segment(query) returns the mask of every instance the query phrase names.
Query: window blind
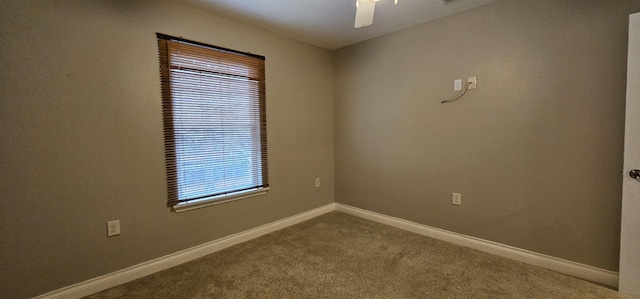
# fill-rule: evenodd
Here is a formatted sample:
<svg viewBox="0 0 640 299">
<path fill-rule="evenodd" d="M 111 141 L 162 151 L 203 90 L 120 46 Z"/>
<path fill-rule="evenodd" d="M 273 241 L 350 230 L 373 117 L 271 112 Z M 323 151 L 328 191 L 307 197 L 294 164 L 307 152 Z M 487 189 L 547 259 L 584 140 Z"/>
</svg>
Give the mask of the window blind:
<svg viewBox="0 0 640 299">
<path fill-rule="evenodd" d="M 261 56 L 240 52 L 164 35 L 158 34 L 161 83 L 168 199 L 168 206 L 205 200 L 218 200 L 253 190 L 268 188 L 267 146 L 265 88 L 265 59 Z"/>
</svg>

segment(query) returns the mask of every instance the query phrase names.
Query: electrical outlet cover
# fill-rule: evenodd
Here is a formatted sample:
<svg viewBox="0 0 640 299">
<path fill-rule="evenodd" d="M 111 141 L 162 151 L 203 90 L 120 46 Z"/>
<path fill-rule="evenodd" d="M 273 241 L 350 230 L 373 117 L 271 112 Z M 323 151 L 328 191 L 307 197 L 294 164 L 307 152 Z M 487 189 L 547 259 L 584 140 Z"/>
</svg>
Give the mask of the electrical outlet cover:
<svg viewBox="0 0 640 299">
<path fill-rule="evenodd" d="M 455 205 L 461 205 L 461 194 L 459 193 L 452 193 L 452 204 Z"/>
<path fill-rule="evenodd" d="M 119 220 L 113 220 L 111 221 L 107 221 L 107 231 L 108 229 L 107 235 L 108 237 L 120 235 L 120 225 Z"/>
<path fill-rule="evenodd" d="M 462 88 L 462 81 L 461 79 L 457 79 L 455 80 L 454 81 L 454 91 L 460 91 Z"/>
<path fill-rule="evenodd" d="M 469 90 L 476 89 L 477 87 L 477 77 L 469 77 L 467 82 L 470 83 L 468 88 Z"/>
</svg>

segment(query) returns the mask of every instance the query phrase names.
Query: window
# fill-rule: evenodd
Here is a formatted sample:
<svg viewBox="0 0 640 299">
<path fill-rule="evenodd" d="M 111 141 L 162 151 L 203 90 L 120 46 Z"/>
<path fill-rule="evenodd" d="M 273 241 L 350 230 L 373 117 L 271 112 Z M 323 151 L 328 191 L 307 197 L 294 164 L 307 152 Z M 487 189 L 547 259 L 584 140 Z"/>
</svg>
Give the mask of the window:
<svg viewBox="0 0 640 299">
<path fill-rule="evenodd" d="M 168 203 L 176 212 L 267 193 L 269 187 L 267 161 L 265 91 L 265 57 L 221 48 L 157 33 L 158 41 L 161 79 L 166 171 L 167 175 Z"/>
</svg>

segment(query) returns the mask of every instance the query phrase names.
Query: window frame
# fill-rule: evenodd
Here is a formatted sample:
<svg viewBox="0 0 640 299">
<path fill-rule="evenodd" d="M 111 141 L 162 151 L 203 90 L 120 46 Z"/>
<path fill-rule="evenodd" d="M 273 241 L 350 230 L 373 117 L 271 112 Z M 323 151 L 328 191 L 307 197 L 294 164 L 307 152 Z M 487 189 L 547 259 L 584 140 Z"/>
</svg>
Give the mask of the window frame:
<svg viewBox="0 0 640 299">
<path fill-rule="evenodd" d="M 176 212 L 180 212 L 229 202 L 266 194 L 269 189 L 267 151 L 266 108 L 265 57 L 253 54 L 210 45 L 185 39 L 157 33 L 162 99 L 165 158 L 165 165 L 167 181 L 167 206 Z M 211 59 L 218 57 L 230 57 L 234 62 L 236 58 L 242 61 L 230 66 L 239 68 L 246 67 L 248 72 L 253 72 L 253 77 L 244 77 L 251 84 L 257 84 L 258 88 L 257 96 L 251 95 L 248 102 L 252 107 L 248 113 L 257 113 L 257 124 L 253 118 L 250 127 L 252 132 L 257 128 L 259 132 L 250 138 L 252 150 L 250 150 L 250 161 L 257 161 L 254 166 L 250 166 L 250 173 L 244 178 L 248 180 L 257 178 L 258 184 L 239 189 L 228 188 L 222 192 L 189 198 L 179 198 L 179 188 L 184 187 L 180 182 L 178 171 L 180 155 L 176 149 L 178 142 L 182 144 L 181 151 L 187 146 L 182 143 L 181 134 L 177 139 L 175 121 L 175 111 L 180 104 L 174 104 L 174 96 L 172 88 L 172 70 L 182 71 L 171 60 L 172 55 L 180 55 L 179 51 L 174 53 L 171 48 L 176 45 L 171 43 L 183 44 L 189 47 L 198 47 L 197 51 L 203 50 L 203 60 L 198 63 L 211 63 Z M 219 71 L 218 75 L 230 76 L 231 72 Z M 209 163 L 206 168 L 208 170 L 212 169 L 217 165 Z M 230 64 L 219 64 L 213 66 L 221 68 Z M 227 153 L 231 150 L 221 149 L 219 153 Z M 229 103 L 234 104 L 232 99 L 224 99 Z M 186 173 L 192 170 L 187 169 L 180 172 Z M 225 115 L 223 119 L 228 119 L 232 116 Z M 224 182 L 232 180 L 225 177 Z M 203 68 L 197 71 L 205 72 Z M 188 175 L 182 174 L 183 179 Z M 212 56 L 205 56 L 209 52 Z M 225 81 L 221 79 L 217 81 Z"/>
</svg>

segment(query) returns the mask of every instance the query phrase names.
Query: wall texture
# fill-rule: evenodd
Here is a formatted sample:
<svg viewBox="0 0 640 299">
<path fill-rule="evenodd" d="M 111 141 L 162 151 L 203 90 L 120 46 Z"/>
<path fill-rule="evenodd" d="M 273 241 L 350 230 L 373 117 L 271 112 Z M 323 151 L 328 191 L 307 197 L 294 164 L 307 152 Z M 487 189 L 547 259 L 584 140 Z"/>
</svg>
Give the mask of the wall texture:
<svg viewBox="0 0 640 299">
<path fill-rule="evenodd" d="M 334 52 L 334 100 L 336 201 L 342 203 L 444 229 L 614 271 L 618 268 L 620 221 L 628 14 L 640 11 L 640 1 L 569 0 L 565 1 L 510 1 L 506 0 L 345 48 Z M 477 76 L 479 85 L 457 102 L 445 104 L 439 102 L 454 95 L 453 79 Z M 451 205 L 451 192 L 462 193 L 462 206 Z"/>
<path fill-rule="evenodd" d="M 0 278 L 3 296 L 14 298 L 32 297 L 333 202 L 334 160 L 336 177 L 335 201 L 469 235 L 612 270 L 618 267 L 622 155 L 626 70 L 628 14 L 640 11 L 639 0 L 503 1 L 346 48 L 333 53 L 173 2 L 144 0 L 48 1 L 4 1 L 0 13 L 0 206 Z M 179 214 L 171 213 L 165 206 L 166 199 L 156 32 L 164 33 L 267 56 L 267 100 L 271 191 L 268 195 Z M 453 95 L 452 80 L 477 75 L 479 86 L 457 102 L 444 105 L 439 102 Z M 121 219 L 122 235 L 106 239 L 106 220 Z M 451 206 L 451 192 L 462 192 L 462 207 Z M 322 177 L 322 188 L 313 188 L 314 177 Z"/>
<path fill-rule="evenodd" d="M 0 246 L 2 296 L 8 298 L 27 298 L 102 275 L 333 202 L 333 187 L 332 52 L 191 8 L 165 1 L 3 1 L 0 13 L 0 183 L 0 226 L 2 239 Z M 161 105 L 156 32 L 163 33 L 266 56 L 269 159 L 271 190 L 268 195 L 178 214 L 170 212 L 166 205 Z M 122 235 L 106 238 L 106 220 L 121 219 Z M 314 188 L 314 177 L 322 178 L 322 188 Z"/>
</svg>

